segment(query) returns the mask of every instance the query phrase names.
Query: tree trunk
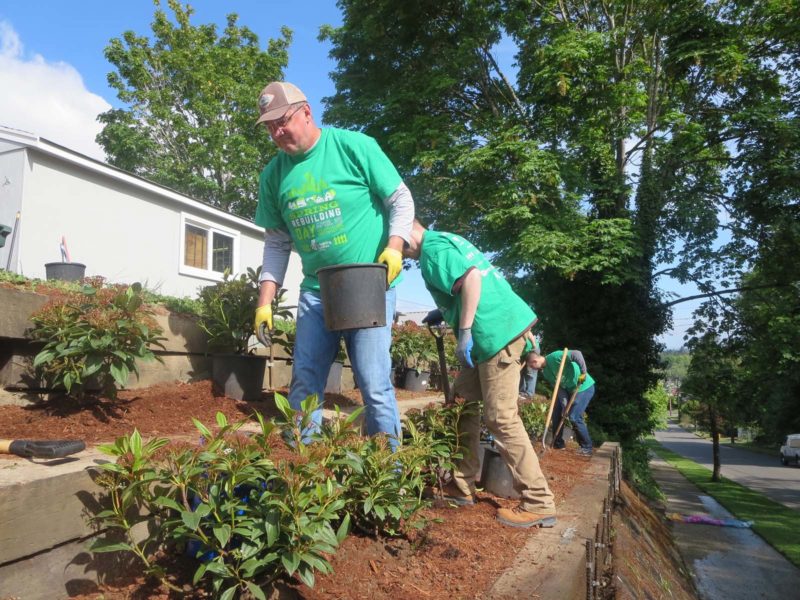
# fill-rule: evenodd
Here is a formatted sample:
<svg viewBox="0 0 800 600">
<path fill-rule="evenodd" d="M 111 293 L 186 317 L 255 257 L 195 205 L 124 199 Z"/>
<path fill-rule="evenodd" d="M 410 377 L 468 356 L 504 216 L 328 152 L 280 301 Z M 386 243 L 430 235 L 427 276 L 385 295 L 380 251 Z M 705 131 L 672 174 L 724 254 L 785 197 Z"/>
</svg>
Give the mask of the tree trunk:
<svg viewBox="0 0 800 600">
<path fill-rule="evenodd" d="M 712 477 L 712 482 L 718 482 L 720 479 L 720 444 L 719 446 L 720 437 L 716 411 L 712 408 L 709 408 L 710 426 L 712 437 L 713 470 Z"/>
</svg>

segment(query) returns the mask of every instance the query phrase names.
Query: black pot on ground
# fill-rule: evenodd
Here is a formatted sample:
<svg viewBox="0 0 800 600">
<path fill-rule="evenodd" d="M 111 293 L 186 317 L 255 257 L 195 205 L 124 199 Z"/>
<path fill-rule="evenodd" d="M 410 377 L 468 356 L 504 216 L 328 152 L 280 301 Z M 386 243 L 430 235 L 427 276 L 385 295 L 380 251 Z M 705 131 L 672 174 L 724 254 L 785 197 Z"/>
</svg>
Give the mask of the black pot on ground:
<svg viewBox="0 0 800 600">
<path fill-rule="evenodd" d="M 261 400 L 267 357 L 260 356 L 233 354 L 212 355 L 212 379 L 215 391 L 233 399 L 242 400 Z"/>
<path fill-rule="evenodd" d="M 327 393 L 334 393 L 338 394 L 341 393 L 342 383 L 343 363 L 336 361 L 331 365 L 326 384 L 325 391 Z"/>
<path fill-rule="evenodd" d="M 79 281 L 85 276 L 86 265 L 81 263 L 71 262 L 54 262 L 45 264 L 46 278 L 48 280 Z"/>
<path fill-rule="evenodd" d="M 415 369 L 410 369 L 406 371 L 403 387 L 407 390 L 412 391 L 425 391 L 428 389 L 430 373 L 427 371 L 419 371 Z"/>
</svg>

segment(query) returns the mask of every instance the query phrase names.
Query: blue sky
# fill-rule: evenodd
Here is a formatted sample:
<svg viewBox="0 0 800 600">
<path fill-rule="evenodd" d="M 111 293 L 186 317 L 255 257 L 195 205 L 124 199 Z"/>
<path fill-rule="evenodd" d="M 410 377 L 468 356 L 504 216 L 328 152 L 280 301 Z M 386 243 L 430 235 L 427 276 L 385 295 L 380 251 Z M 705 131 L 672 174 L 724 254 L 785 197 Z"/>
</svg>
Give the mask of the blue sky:
<svg viewBox="0 0 800 600">
<path fill-rule="evenodd" d="M 93 140 L 100 129 L 96 115 L 120 104 L 105 80 L 111 67 L 102 54 L 110 39 L 130 29 L 141 35 L 149 35 L 154 8 L 152 0 L 81 0 L 74 2 L 59 0 L 4 0 L 0 7 L 0 125 L 28 131 L 99 159 L 104 156 Z M 229 12 L 238 13 L 240 23 L 255 31 L 264 47 L 270 38 L 279 37 L 282 25 L 294 31 L 285 78 L 305 91 L 315 115 L 322 116 L 321 99 L 335 91 L 328 75 L 336 65 L 328 58 L 329 46 L 316 40 L 319 28 L 323 24 L 340 25 L 341 16 L 334 0 L 308 0 L 303 3 L 280 0 L 238 0 L 225 2 L 200 0 L 190 3 L 196 9 L 191 21 L 197 24 L 213 22 L 221 29 Z M 416 271 L 412 271 L 398 290 L 398 309 L 402 311 L 423 311 L 435 305 Z M 690 316 L 696 302 L 675 307 L 675 330 L 661 339 L 670 348 L 681 347 L 683 330 L 690 324 Z M 513 49 L 505 43 L 497 50 L 501 64 L 510 64 Z M 683 295 L 694 293 L 691 287 L 681 288 L 669 287 Z"/>
</svg>

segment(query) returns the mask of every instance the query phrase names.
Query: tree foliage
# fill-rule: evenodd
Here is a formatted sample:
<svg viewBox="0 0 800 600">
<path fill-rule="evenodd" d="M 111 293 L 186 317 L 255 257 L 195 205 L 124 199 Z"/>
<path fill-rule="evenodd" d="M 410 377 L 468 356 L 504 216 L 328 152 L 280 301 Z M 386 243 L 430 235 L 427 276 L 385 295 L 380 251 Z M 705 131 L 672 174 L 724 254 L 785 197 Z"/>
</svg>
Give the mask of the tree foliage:
<svg viewBox="0 0 800 600">
<path fill-rule="evenodd" d="M 631 0 L 617 3 L 555 0 L 408 1 L 340 0 L 344 25 L 321 31 L 334 47 L 336 95 L 327 99 L 326 121 L 360 129 L 377 138 L 400 167 L 415 194 L 419 214 L 438 228 L 457 231 L 488 252 L 540 314 L 546 346 L 581 348 L 598 380 L 598 398 L 591 407 L 593 421 L 626 442 L 646 431 L 650 408 L 642 395 L 654 385 L 659 349 L 654 339 L 670 324 L 666 301 L 655 285 L 662 276 L 697 284 L 704 293 L 731 286 L 756 262 L 760 242 L 778 221 L 796 220 L 797 33 L 789 26 L 796 2 L 772 2 Z M 513 44 L 517 78 L 505 74 L 496 55 Z"/>
<path fill-rule="evenodd" d="M 115 69 L 107 77 L 124 107 L 109 110 L 98 117 L 105 127 L 96 139 L 104 149 L 111 164 L 246 218 L 252 218 L 257 200 L 257 173 L 274 149 L 268 137 L 253 126 L 258 116 L 256 96 L 266 82 L 282 78 L 282 71 L 287 64 L 291 32 L 284 27 L 281 38 L 269 40 L 265 50 L 261 49 L 257 36 L 249 28 L 238 26 L 238 15 L 230 14 L 221 36 L 214 24 L 194 25 L 189 21 L 194 10 L 176 0 L 167 0 L 173 19 L 162 9 L 159 0 L 155 0 L 156 8 L 152 25 L 152 38 L 129 31 L 111 40 L 104 54 Z"/>
</svg>

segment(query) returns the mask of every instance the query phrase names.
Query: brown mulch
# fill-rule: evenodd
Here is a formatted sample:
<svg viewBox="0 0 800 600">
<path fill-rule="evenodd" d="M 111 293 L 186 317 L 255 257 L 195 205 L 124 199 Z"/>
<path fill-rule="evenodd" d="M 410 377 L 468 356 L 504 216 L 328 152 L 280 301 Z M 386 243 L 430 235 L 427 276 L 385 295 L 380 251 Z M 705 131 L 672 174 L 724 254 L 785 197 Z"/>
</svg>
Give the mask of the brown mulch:
<svg viewBox="0 0 800 600">
<path fill-rule="evenodd" d="M 497 506 L 513 506 L 515 502 L 479 492 L 479 500 L 474 507 L 456 508 L 435 506 L 424 511 L 428 526 L 401 539 L 387 540 L 358 535 L 349 535 L 331 560 L 334 570 L 332 574 L 318 577 L 314 589 L 293 582 L 292 588 L 303 600 L 424 598 L 453 599 L 481 598 L 497 578 L 513 561 L 516 554 L 537 530 L 516 529 L 500 526 L 495 519 Z M 271 394 L 266 394 L 261 402 L 248 403 L 214 395 L 209 381 L 163 384 L 144 389 L 123 391 L 116 402 L 101 398 L 83 407 L 62 398 L 30 407 L 0 406 L 0 438 L 52 439 L 60 438 L 81 439 L 91 444 L 110 441 L 137 428 L 145 438 L 159 436 L 191 440 L 197 433 L 190 417 L 212 426 L 218 411 L 225 413 L 229 420 L 241 420 L 257 409 L 268 418 L 276 413 Z M 111 600 L 155 598 L 204 598 L 197 594 L 170 594 L 156 582 L 143 580 L 138 564 L 128 563 L 127 568 L 118 568 L 107 584 L 94 589 L 83 589 L 74 598 Z M 587 461 L 569 450 L 565 452 L 549 452 L 540 460 L 558 504 L 575 484 L 583 478 Z M 326 406 L 360 404 L 359 394 L 355 391 L 337 395 L 326 395 Z M 196 563 L 179 559 L 186 584 L 190 583 Z M 398 400 L 430 396 L 432 392 L 416 393 L 398 390 Z"/>
</svg>

